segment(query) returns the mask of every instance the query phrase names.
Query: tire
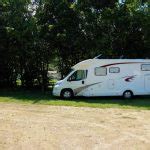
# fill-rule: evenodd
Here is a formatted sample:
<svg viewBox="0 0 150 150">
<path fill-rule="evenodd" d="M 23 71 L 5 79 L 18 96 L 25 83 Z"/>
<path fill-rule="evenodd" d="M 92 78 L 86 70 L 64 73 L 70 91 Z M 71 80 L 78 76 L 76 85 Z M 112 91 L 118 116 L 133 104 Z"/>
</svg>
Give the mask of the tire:
<svg viewBox="0 0 150 150">
<path fill-rule="evenodd" d="M 64 89 L 63 91 L 62 89 L 61 96 L 63 99 L 69 99 L 73 97 L 74 95 L 72 90 L 70 89 Z"/>
<path fill-rule="evenodd" d="M 131 99 L 133 96 L 133 92 L 129 90 L 128 90 L 124 92 L 123 95 L 124 99 Z"/>
</svg>

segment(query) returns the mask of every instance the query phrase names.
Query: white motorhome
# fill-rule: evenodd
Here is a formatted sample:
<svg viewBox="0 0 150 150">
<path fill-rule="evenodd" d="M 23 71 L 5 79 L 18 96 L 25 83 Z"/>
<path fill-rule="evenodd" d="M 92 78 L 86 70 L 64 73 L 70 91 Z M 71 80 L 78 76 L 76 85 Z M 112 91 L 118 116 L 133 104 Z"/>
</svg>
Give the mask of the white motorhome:
<svg viewBox="0 0 150 150">
<path fill-rule="evenodd" d="M 150 95 L 150 60 L 148 59 L 90 59 L 81 62 L 72 67 L 72 71 L 62 80 L 57 82 L 55 86 L 54 85 L 53 94 L 55 96 L 60 96 L 64 98 L 70 98 L 74 96 L 84 96 L 88 97 L 95 96 L 122 96 L 125 98 L 130 98 L 134 95 Z"/>
</svg>

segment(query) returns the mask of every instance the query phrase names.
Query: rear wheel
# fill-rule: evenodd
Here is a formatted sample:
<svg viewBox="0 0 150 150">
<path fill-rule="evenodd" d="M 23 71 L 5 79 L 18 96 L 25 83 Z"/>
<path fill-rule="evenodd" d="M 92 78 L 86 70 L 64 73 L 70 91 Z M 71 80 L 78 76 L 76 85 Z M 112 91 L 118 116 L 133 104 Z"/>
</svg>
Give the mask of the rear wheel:
<svg viewBox="0 0 150 150">
<path fill-rule="evenodd" d="M 124 92 L 123 95 L 124 99 L 131 99 L 133 96 L 133 92 L 129 90 L 128 90 Z"/>
<path fill-rule="evenodd" d="M 64 89 L 63 91 L 62 89 L 61 96 L 63 99 L 69 99 L 73 97 L 74 95 L 72 90 L 70 89 Z"/>
</svg>

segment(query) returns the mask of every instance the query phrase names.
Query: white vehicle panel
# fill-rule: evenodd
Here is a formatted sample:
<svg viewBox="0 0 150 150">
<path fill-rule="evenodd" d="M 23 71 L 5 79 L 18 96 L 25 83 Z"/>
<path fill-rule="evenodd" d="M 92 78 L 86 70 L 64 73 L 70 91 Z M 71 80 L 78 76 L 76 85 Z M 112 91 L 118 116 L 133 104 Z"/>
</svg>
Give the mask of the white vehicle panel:
<svg viewBox="0 0 150 150">
<path fill-rule="evenodd" d="M 150 73 L 149 68 L 150 64 L 150 60 L 136 59 L 89 59 L 91 60 L 86 60 L 77 64 L 77 65 L 73 66 L 74 72 L 80 70 L 87 70 L 87 77 L 81 80 L 77 81 L 68 81 L 69 77 L 73 74 L 73 72 L 68 75 L 61 83 L 59 86 L 55 86 L 54 89 L 54 95 L 60 96 L 60 94 L 62 90 L 67 88 L 71 89 L 74 93 L 75 96 L 121 96 L 126 90 L 130 90 L 131 91 L 136 95 L 146 95 L 150 94 Z"/>
</svg>

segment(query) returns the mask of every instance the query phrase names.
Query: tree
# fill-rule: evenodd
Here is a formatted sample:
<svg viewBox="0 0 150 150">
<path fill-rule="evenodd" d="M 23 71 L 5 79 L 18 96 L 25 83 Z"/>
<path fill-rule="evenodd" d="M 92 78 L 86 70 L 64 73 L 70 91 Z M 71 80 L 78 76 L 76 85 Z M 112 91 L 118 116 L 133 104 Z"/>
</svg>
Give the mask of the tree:
<svg viewBox="0 0 150 150">
<path fill-rule="evenodd" d="M 9 16 L 8 18 L 9 10 L 9 3 L 6 2 L 8 1 L 2 0 L 0 4 L 0 38 L 0 59 L 1 57 L 0 66 L 0 86 L 7 86 L 11 87 L 15 85 L 16 81 L 17 74 L 15 69 L 16 65 L 16 58 L 12 48 L 10 48 L 10 44 L 13 48 L 12 43 L 12 32 L 14 29 L 10 26 L 9 25 Z"/>
<path fill-rule="evenodd" d="M 1 57 L 0 62 L 0 86 L 5 86 L 7 81 L 7 76 L 6 78 L 7 71 L 6 71 L 7 69 L 5 68 L 6 64 L 5 65 L 6 54 L 3 52 L 6 50 L 6 46 L 7 40 L 6 42 L 7 36 L 6 27 L 4 13 L 6 10 L 5 11 L 6 7 L 4 6 L 4 2 L 2 2 L 4 1 L 0 2 L 0 59 Z"/>
<path fill-rule="evenodd" d="M 55 59 L 57 62 L 57 66 L 62 75 L 62 79 L 66 75 L 72 66 L 81 61 L 87 59 L 92 58 L 100 54 L 106 55 L 110 58 L 118 58 L 123 55 L 126 58 L 143 58 L 150 57 L 149 48 L 150 50 L 149 28 L 150 22 L 149 7 L 148 9 L 149 3 L 145 0 L 142 5 L 139 0 L 126 0 L 125 3 L 119 3 L 115 0 L 111 1 L 97 0 L 88 1 L 82 0 L 75 1 L 61 0 L 33 0 L 35 1 L 27 0 L 1 0 L 0 3 L 0 75 L 0 86 L 16 86 L 16 81 L 20 75 L 23 87 L 32 88 L 39 85 L 44 91 L 48 84 L 48 79 L 47 74 L 50 65 Z"/>
<path fill-rule="evenodd" d="M 68 70 L 73 64 L 77 63 L 79 55 L 77 51 L 78 51 L 77 46 L 77 37 L 78 39 L 80 33 L 79 30 L 78 18 L 77 14 L 68 2 L 63 1 L 58 1 L 50 0 L 52 1 L 47 1 L 39 8 L 39 12 L 37 14 L 38 22 L 40 29 L 41 34 L 40 34 L 45 41 L 45 42 L 49 43 L 50 49 L 53 49 L 58 57 L 58 66 L 63 78 L 63 75 L 67 74 Z"/>
</svg>

